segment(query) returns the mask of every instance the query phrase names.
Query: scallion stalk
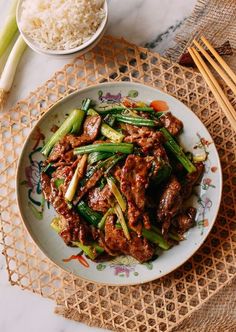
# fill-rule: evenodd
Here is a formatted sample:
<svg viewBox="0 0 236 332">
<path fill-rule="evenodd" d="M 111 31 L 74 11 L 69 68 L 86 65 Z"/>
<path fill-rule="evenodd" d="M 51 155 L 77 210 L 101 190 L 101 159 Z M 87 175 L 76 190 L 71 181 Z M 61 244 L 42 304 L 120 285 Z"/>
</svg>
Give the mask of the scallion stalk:
<svg viewBox="0 0 236 332">
<path fill-rule="evenodd" d="M 68 187 L 65 195 L 65 199 L 70 202 L 73 200 L 74 195 L 75 195 L 79 180 L 82 178 L 84 170 L 86 166 L 87 159 L 87 155 L 85 153 L 77 165 L 75 172 L 72 178 Z"/>
<path fill-rule="evenodd" d="M 122 228 L 125 236 L 128 240 L 130 240 L 130 236 L 128 228 L 122 211 L 119 205 L 120 204 L 116 204 L 114 208 L 115 212 L 116 213 Z"/>
<path fill-rule="evenodd" d="M 148 230 L 144 228 L 142 230 L 142 234 L 145 238 L 151 242 L 156 244 L 161 248 L 165 250 L 168 250 L 170 247 L 169 243 L 166 241 L 162 235 L 157 233 L 152 230 Z"/>
<path fill-rule="evenodd" d="M 87 245 L 85 245 L 78 241 L 74 241 L 72 242 L 73 246 L 75 246 L 81 249 L 85 254 L 86 255 L 92 260 L 94 260 L 97 256 L 96 249 L 94 247 Z"/>
<path fill-rule="evenodd" d="M 84 201 L 80 201 L 77 206 L 78 211 L 86 221 L 93 225 L 97 227 L 99 223 L 102 218 L 102 216 L 101 214 L 97 212 L 92 210 Z"/>
<path fill-rule="evenodd" d="M 114 208 L 112 207 L 110 208 L 109 208 L 103 216 L 98 225 L 98 228 L 102 230 L 104 229 L 107 217 L 113 214 L 114 212 Z"/>
<path fill-rule="evenodd" d="M 133 144 L 129 143 L 99 143 L 97 144 L 93 144 L 76 148 L 74 150 L 74 154 L 82 154 L 96 152 L 107 152 L 118 153 L 118 152 L 126 154 L 131 154 L 133 151 Z"/>
<path fill-rule="evenodd" d="M 0 31 L 0 57 L 4 54 L 7 48 L 8 47 L 17 31 L 16 14 L 16 9 L 18 1 L 19 0 L 12 0 L 11 3 L 11 5 L 2 29 Z"/>
<path fill-rule="evenodd" d="M 118 122 L 121 122 L 137 126 L 143 126 L 154 127 L 159 125 L 159 123 L 157 121 L 149 119 L 138 117 L 125 116 L 120 114 L 114 114 L 114 116 Z"/>
<path fill-rule="evenodd" d="M 56 179 L 55 179 L 54 183 L 57 189 L 63 184 L 64 184 L 64 179 L 58 179 L 60 178 Z"/>
<path fill-rule="evenodd" d="M 167 149 L 173 153 L 173 154 L 180 162 L 189 173 L 195 172 L 196 171 L 196 167 L 195 166 L 188 158 L 185 154 L 182 148 L 175 140 L 167 129 L 163 127 L 160 130 L 162 133 L 165 139 L 165 145 Z"/>
<path fill-rule="evenodd" d="M 107 124 L 103 122 L 101 126 L 101 134 L 106 137 L 110 139 L 112 142 L 116 142 L 119 143 L 123 141 L 124 135 L 114 129 Z M 88 115 L 99 115 L 95 110 L 91 109 L 88 110 Z"/>
<path fill-rule="evenodd" d="M 91 104 L 91 99 L 87 98 L 83 100 L 82 103 L 81 109 L 84 111 L 88 111 Z"/>
<path fill-rule="evenodd" d="M 50 225 L 54 230 L 55 231 L 58 233 L 60 233 L 62 229 L 61 226 L 61 222 L 59 217 L 55 217 L 55 219 L 54 217 Z"/>
<path fill-rule="evenodd" d="M 71 133 L 75 134 L 78 133 L 81 127 L 85 114 L 85 112 L 79 109 L 74 109 L 71 113 L 64 121 L 60 127 L 49 140 L 44 146 L 41 152 L 44 156 L 48 156 L 51 150 L 58 141 L 66 135 L 66 134 Z"/>
<path fill-rule="evenodd" d="M 175 233 L 168 231 L 168 233 L 167 234 L 169 238 L 179 242 L 180 240 L 181 242 L 181 237 L 176 233 Z M 152 225 L 152 230 L 159 234 L 159 235 L 163 236 L 162 233 L 162 231 L 157 227 Z"/>
<path fill-rule="evenodd" d="M 98 162 L 98 161 L 106 159 L 112 156 L 114 154 L 107 152 L 92 152 L 94 153 L 90 153 L 88 157 L 88 164 L 91 165 L 92 165 Z"/>
<path fill-rule="evenodd" d="M 126 202 L 123 197 L 120 191 L 116 185 L 115 182 L 112 177 L 108 176 L 106 179 L 109 187 L 111 191 L 115 197 L 122 211 L 125 212 L 126 210 Z"/>
<path fill-rule="evenodd" d="M 119 113 L 125 110 L 129 109 L 134 110 L 140 112 L 138 111 L 145 112 L 154 112 L 154 109 L 151 107 L 145 106 L 147 107 L 130 107 L 130 108 L 125 106 L 119 105 L 108 105 L 104 106 L 104 104 L 102 103 L 96 107 L 95 106 L 95 110 L 100 114 L 103 115 L 108 114 L 112 114 Z"/>
<path fill-rule="evenodd" d="M 0 81 L 0 107 L 3 107 L 7 98 L 8 93 L 10 92 L 18 64 L 24 51 L 25 51 L 26 45 L 26 44 L 21 36 L 19 36 L 14 45 L 11 51 L 3 70 Z"/>
</svg>

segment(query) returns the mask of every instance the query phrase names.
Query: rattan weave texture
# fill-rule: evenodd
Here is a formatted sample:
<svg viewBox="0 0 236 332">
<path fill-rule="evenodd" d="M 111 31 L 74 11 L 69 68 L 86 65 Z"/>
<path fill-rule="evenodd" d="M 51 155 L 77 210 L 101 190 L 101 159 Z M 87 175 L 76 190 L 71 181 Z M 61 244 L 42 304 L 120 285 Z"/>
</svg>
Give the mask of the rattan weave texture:
<svg viewBox="0 0 236 332">
<path fill-rule="evenodd" d="M 209 297 L 217 292 L 236 275 L 236 166 L 235 135 L 223 113 L 200 75 L 191 69 L 186 69 L 144 49 L 131 44 L 121 39 L 105 36 L 96 48 L 81 57 L 75 58 L 73 62 L 67 65 L 42 86 L 30 94 L 28 98 L 20 101 L 13 109 L 0 114 L 0 177 L 1 241 L 6 259 L 10 283 L 57 301 L 57 311 L 67 317 L 85 322 L 90 325 L 104 327 L 117 331 L 169 331 L 203 304 Z M 15 189 L 15 175 L 17 162 L 23 143 L 29 132 L 39 118 L 57 101 L 77 89 L 105 81 L 131 81 L 143 83 L 159 88 L 181 100 L 195 112 L 207 127 L 213 137 L 218 149 L 222 164 L 224 181 L 223 197 L 219 215 L 211 233 L 202 247 L 188 262 L 172 273 L 156 281 L 136 286 L 110 287 L 83 281 L 61 270 L 50 262 L 38 249 L 26 233 L 18 212 Z M 231 91 L 226 89 L 227 93 L 233 102 Z"/>
</svg>

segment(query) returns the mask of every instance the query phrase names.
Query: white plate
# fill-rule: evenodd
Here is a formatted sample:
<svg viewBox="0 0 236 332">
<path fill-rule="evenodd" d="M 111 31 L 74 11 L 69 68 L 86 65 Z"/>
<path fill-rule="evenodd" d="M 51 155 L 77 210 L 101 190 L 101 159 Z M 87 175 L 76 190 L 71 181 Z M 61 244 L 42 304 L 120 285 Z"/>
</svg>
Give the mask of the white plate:
<svg viewBox="0 0 236 332">
<path fill-rule="evenodd" d="M 52 107 L 40 120 L 27 139 L 22 151 L 18 166 L 17 179 L 17 197 L 20 210 L 24 223 L 32 238 L 45 255 L 61 268 L 87 280 L 110 285 L 129 285 L 147 282 L 165 275 L 177 268 L 193 255 L 205 240 L 213 225 L 217 215 L 221 199 L 222 185 L 222 176 L 220 163 L 217 151 L 210 135 L 204 125 L 191 110 L 178 100 L 156 89 L 144 85 L 127 82 L 121 83 L 106 83 L 87 88 L 70 95 Z M 166 101 L 172 113 L 184 122 L 184 130 L 180 140 L 187 151 L 202 151 L 207 153 L 208 157 L 205 163 L 205 171 L 201 183 L 194 188 L 194 194 L 187 203 L 197 208 L 197 219 L 196 226 L 190 229 L 186 234 L 186 239 L 169 250 L 161 253 L 159 257 L 151 263 L 141 264 L 129 257 L 119 257 L 112 261 L 101 263 L 95 263 L 86 259 L 89 264 L 89 268 L 84 267 L 77 260 L 73 260 L 68 263 L 63 262 L 64 259 L 78 253 L 79 249 L 67 247 L 62 240 L 50 227 L 50 221 L 57 215 L 52 207 L 48 208 L 46 203 L 42 202 L 39 177 L 41 168 L 42 156 L 39 149 L 43 144 L 42 139 L 35 149 L 36 126 L 45 136 L 47 140 L 52 134 L 50 130 L 53 124 L 60 125 L 67 114 L 76 107 L 80 107 L 83 98 L 91 98 L 97 101 L 101 98 L 118 100 L 122 96 L 127 96 L 136 91 L 136 99 L 148 102 L 158 99 Z"/>
</svg>

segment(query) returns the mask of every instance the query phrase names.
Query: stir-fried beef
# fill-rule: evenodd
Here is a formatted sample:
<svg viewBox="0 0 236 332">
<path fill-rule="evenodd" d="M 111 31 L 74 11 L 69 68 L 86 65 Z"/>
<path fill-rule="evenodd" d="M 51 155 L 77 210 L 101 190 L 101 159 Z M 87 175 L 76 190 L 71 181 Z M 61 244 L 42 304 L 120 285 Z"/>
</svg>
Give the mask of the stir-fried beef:
<svg viewBox="0 0 236 332">
<path fill-rule="evenodd" d="M 187 174 L 185 178 L 185 182 L 184 182 L 182 190 L 182 194 L 184 198 L 188 198 L 191 195 L 193 187 L 201 177 L 203 173 L 204 169 L 204 164 L 201 162 L 194 164 L 197 170 L 195 171 L 197 172 L 189 173 Z"/>
<path fill-rule="evenodd" d="M 142 151 L 146 153 L 150 152 L 155 146 L 160 145 L 161 142 L 163 142 L 163 138 L 162 133 L 151 128 L 147 127 L 139 127 L 131 125 L 126 124 L 125 127 L 125 131 L 127 135 L 124 140 L 124 141 L 128 143 L 132 143 L 136 144 L 141 147 Z"/>
<path fill-rule="evenodd" d="M 62 230 L 60 234 L 66 243 L 69 244 L 73 241 L 80 241 L 83 243 L 89 242 L 88 241 L 91 236 L 91 232 L 89 226 L 81 220 L 80 216 L 72 209 L 69 208 L 65 200 L 56 187 L 55 187 L 53 179 L 51 180 L 48 174 L 42 173 L 41 178 L 42 191 L 46 200 L 50 202 L 58 214 L 64 218 L 66 224 L 66 228 Z"/>
<path fill-rule="evenodd" d="M 111 249 L 113 254 L 115 253 L 120 254 L 127 254 L 132 256 L 142 263 L 148 261 L 153 257 L 154 253 L 154 248 L 145 238 L 141 237 L 137 237 L 136 233 L 131 232 L 131 238 L 129 241 L 124 237 L 123 230 L 115 227 L 114 219 L 112 216 L 107 219 L 105 227 L 105 242 L 107 246 Z"/>
<path fill-rule="evenodd" d="M 72 147 L 73 148 L 88 144 L 94 141 L 98 135 L 101 124 L 101 118 L 98 114 L 94 116 L 88 116 L 84 122 L 83 131 L 82 135 L 78 136 L 71 135 L 67 135 L 66 138 L 67 142 L 69 142 Z"/>
<path fill-rule="evenodd" d="M 124 141 L 128 143 L 132 143 L 136 144 L 141 147 L 143 153 L 147 153 L 152 155 L 156 158 L 153 159 L 158 166 L 159 163 L 159 159 L 164 159 L 162 160 L 168 161 L 167 153 L 166 153 L 165 149 L 162 144 L 164 141 L 162 133 L 151 128 L 145 127 L 139 127 L 125 124 L 125 129 L 127 133 L 129 135 L 125 137 Z"/>
<path fill-rule="evenodd" d="M 134 155 L 129 155 L 126 160 L 124 167 L 122 168 L 121 177 L 121 189 L 123 193 L 126 197 L 128 202 L 128 218 L 130 227 L 135 230 L 140 234 L 142 227 L 142 219 L 145 206 L 145 194 L 149 179 L 148 175 L 151 163 L 144 158 Z"/>
<path fill-rule="evenodd" d="M 160 117 L 160 120 L 164 127 L 174 136 L 175 136 L 179 135 L 183 128 L 183 124 L 181 120 L 178 119 L 170 113 L 168 112 Z"/>
<path fill-rule="evenodd" d="M 63 186 L 59 188 L 63 188 L 63 192 L 65 193 L 71 180 L 73 176 L 77 165 L 81 158 L 81 156 L 78 156 L 73 162 L 73 163 L 69 165 L 63 164 L 63 162 L 61 162 L 61 165 L 56 168 L 52 175 L 52 180 L 63 179 Z M 86 170 L 86 167 L 82 167 L 84 168 L 80 168 L 80 172 L 78 176 L 81 178 L 82 178 Z"/>
<path fill-rule="evenodd" d="M 196 209 L 192 207 L 190 207 L 183 213 L 181 213 L 176 216 L 175 220 L 176 226 L 178 230 L 179 233 L 182 234 L 189 230 L 190 228 L 194 226 L 196 214 Z"/>
<path fill-rule="evenodd" d="M 75 161 L 77 157 L 74 155 L 73 150 L 70 150 L 64 154 L 58 162 L 57 160 L 54 164 L 53 162 L 53 167 L 56 168 L 62 166 L 66 166 L 70 165 Z"/>
<path fill-rule="evenodd" d="M 144 228 L 149 229 L 151 229 L 151 223 L 148 213 L 144 213 L 143 216 L 143 222 Z"/>
<path fill-rule="evenodd" d="M 63 160 L 67 161 L 68 157 L 71 158 L 71 153 L 71 151 L 73 155 L 73 148 L 76 147 L 83 145 L 88 144 L 94 141 L 98 135 L 101 123 L 101 118 L 98 114 L 98 116 L 88 116 L 84 122 L 83 131 L 82 135 L 78 136 L 73 135 L 69 134 L 67 135 L 58 142 L 53 149 L 48 159 L 48 162 L 54 162 L 59 160 Z M 69 152 L 70 154 L 68 154 L 68 150 Z"/>
<path fill-rule="evenodd" d="M 51 185 L 51 180 L 49 176 L 45 173 L 42 173 L 41 176 L 41 184 L 42 190 L 45 200 L 50 201 L 51 193 L 52 192 Z"/>
<path fill-rule="evenodd" d="M 58 160 L 64 160 L 66 154 L 71 148 L 71 147 L 69 143 L 66 139 L 66 137 L 64 137 L 57 143 L 55 145 L 48 159 L 48 162 L 54 162 Z"/>
<path fill-rule="evenodd" d="M 121 172 L 122 170 L 120 166 L 118 164 L 116 167 L 115 165 L 114 172 L 113 173 L 115 178 L 120 182 L 121 178 Z"/>
<path fill-rule="evenodd" d="M 76 241 L 95 247 L 91 253 L 91 246 L 87 252 L 88 257 L 96 261 L 106 260 L 119 255 L 131 255 L 141 263 L 146 262 L 154 257 L 157 237 L 163 236 L 172 246 L 170 231 L 175 230 L 179 235 L 183 235 L 195 223 L 196 209 L 192 207 L 183 208 L 183 203 L 191 194 L 194 186 L 199 181 L 204 169 L 204 163 L 195 163 L 196 172 L 187 173 L 192 170 L 183 152 L 179 158 L 180 151 L 176 140 L 173 150 L 169 155 L 166 140 L 173 143 L 173 138 L 166 139 L 161 131 L 154 126 L 152 109 L 135 110 L 131 111 L 121 110 L 121 118 L 113 115 L 114 108 L 121 105 L 131 109 L 141 104 L 145 109 L 146 105 L 125 97 L 120 104 L 121 95 L 107 95 L 103 97 L 111 102 L 106 107 L 106 112 L 101 112 L 104 105 L 98 106 L 99 115 L 86 117 L 80 134 L 66 134 L 54 147 L 48 144 L 48 150 L 52 149 L 50 156 L 44 161 L 43 166 L 47 166 L 41 176 L 41 184 L 44 197 L 52 205 L 59 216 L 59 223 L 55 224 L 61 237 L 67 245 L 76 246 Z M 170 113 L 165 113 L 156 121 L 158 126 L 164 127 L 175 137 L 182 131 L 183 123 Z M 102 121 L 109 122 L 113 129 L 104 133 L 104 137 L 99 135 Z M 122 143 L 111 143 L 116 135 L 123 139 Z M 115 181 L 111 190 L 105 179 L 108 175 L 111 182 Z M 155 222 L 162 227 L 162 235 L 154 226 Z M 108 216 L 105 221 L 101 217 L 108 211 L 113 214 Z M 74 154 L 74 148 L 84 146 L 83 149 L 78 149 Z M 132 117 L 132 112 L 136 112 L 139 117 Z M 121 206 L 121 210 L 109 208 Z M 122 197 L 126 199 L 127 205 L 122 201 Z M 94 153 L 87 158 L 86 154 Z M 151 228 L 151 232 L 143 231 Z M 71 126 L 75 125 L 72 118 Z M 80 155 L 82 150 L 86 155 Z M 86 147 L 89 143 L 94 146 Z M 104 113 L 109 114 L 106 119 Z M 138 126 L 145 123 L 147 126 Z M 115 182 L 119 183 L 116 189 Z M 124 135 L 119 134 L 120 129 Z M 82 157 L 82 162 L 78 164 Z"/>
<path fill-rule="evenodd" d="M 113 195 L 112 194 L 109 186 L 108 185 L 104 185 L 106 186 L 101 190 L 100 188 L 95 188 L 90 191 L 89 190 L 88 199 L 88 204 L 93 210 L 105 213 L 109 208 L 111 204 L 110 205 L 110 201 Z"/>
<path fill-rule="evenodd" d="M 99 169 L 88 179 L 83 187 L 79 188 L 77 195 L 74 200 L 73 202 L 75 205 L 81 200 L 83 196 L 89 192 L 89 190 L 93 188 L 97 183 L 103 175 L 103 171 L 100 169 Z"/>
<path fill-rule="evenodd" d="M 157 211 L 157 216 L 160 221 L 161 221 L 162 225 L 162 230 L 163 234 L 167 234 L 170 224 L 171 220 L 179 211 L 181 207 L 182 203 L 181 189 L 181 185 L 178 181 L 173 175 L 172 177 L 167 184 L 161 196 Z"/>
</svg>

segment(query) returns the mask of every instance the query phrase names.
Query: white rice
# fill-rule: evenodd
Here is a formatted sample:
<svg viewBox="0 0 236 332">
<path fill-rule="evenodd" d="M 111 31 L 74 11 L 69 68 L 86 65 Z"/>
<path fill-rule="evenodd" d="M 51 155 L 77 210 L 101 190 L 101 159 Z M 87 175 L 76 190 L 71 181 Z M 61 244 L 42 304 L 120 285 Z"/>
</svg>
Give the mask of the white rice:
<svg viewBox="0 0 236 332">
<path fill-rule="evenodd" d="M 25 0 L 22 4 L 22 11 L 20 19 L 20 26 L 23 32 L 30 37 L 43 49 L 56 50 L 66 50 L 74 48 L 82 44 L 92 37 L 101 23 L 105 15 L 103 8 L 104 0 Z"/>
</svg>

